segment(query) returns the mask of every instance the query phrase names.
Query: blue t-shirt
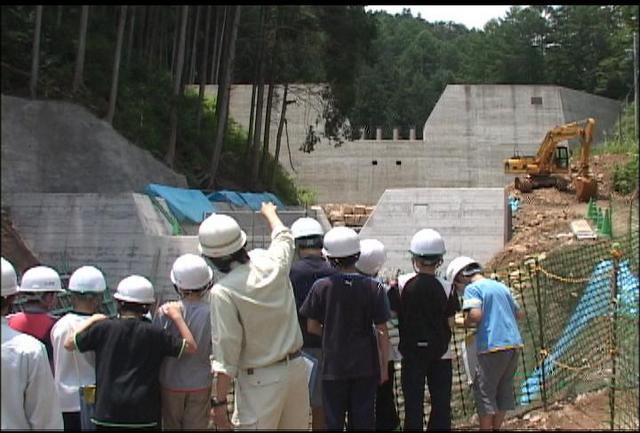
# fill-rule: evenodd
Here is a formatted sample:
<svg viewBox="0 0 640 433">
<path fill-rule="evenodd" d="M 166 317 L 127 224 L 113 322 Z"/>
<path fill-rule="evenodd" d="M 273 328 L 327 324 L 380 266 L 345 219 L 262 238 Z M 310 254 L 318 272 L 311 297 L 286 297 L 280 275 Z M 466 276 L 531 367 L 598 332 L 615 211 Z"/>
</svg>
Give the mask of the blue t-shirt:
<svg viewBox="0 0 640 433">
<path fill-rule="evenodd" d="M 513 298 L 509 288 L 500 282 L 490 279 L 484 278 L 467 286 L 464 293 L 463 310 L 468 310 L 472 308 L 480 308 L 482 312 L 482 318 L 479 324 L 476 339 L 478 353 L 497 351 L 523 346 L 523 342 L 519 331 L 516 316 L 519 306 Z"/>
<path fill-rule="evenodd" d="M 315 282 L 300 311 L 302 316 L 316 320 L 323 324 L 322 347 L 323 352 L 322 375 L 323 380 L 341 380 L 375 376 L 379 374 L 378 348 L 374 325 L 385 324 L 390 317 L 388 301 L 383 286 L 371 278 L 353 273 L 340 273 L 320 279 Z"/>
</svg>

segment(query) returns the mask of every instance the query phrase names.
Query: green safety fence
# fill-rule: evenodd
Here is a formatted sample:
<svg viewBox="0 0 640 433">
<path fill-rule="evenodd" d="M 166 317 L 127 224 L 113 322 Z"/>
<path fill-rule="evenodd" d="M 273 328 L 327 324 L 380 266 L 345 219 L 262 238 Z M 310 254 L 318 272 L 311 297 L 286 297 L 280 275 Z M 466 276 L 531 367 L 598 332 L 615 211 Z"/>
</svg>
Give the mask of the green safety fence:
<svg viewBox="0 0 640 433">
<path fill-rule="evenodd" d="M 515 413 L 522 413 L 538 407 L 544 408 L 558 400 L 593 390 L 606 389 L 609 398 L 608 421 L 602 424 L 603 429 L 638 429 L 639 386 L 638 349 L 638 269 L 639 241 L 637 229 L 613 240 L 604 239 L 584 245 L 575 245 L 549 254 L 531 258 L 509 268 L 492 270 L 491 277 L 509 285 L 526 316 L 520 323 L 520 330 L 526 346 L 521 352 L 513 390 L 516 403 Z M 454 427 L 471 426 L 475 405 L 464 367 L 461 346 L 469 331 L 456 328 L 453 337 L 452 423 Z M 399 415 L 404 419 L 404 407 L 400 382 L 400 362 L 396 366 L 394 387 Z M 425 389 L 425 426 L 430 410 L 429 392 Z"/>
</svg>

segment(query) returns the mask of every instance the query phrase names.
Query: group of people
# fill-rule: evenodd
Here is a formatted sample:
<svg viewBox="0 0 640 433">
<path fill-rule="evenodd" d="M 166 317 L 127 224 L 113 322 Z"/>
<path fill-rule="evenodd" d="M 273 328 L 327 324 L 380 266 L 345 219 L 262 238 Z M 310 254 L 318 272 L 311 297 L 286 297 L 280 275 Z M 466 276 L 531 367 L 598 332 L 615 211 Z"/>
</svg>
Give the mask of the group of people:
<svg viewBox="0 0 640 433">
<path fill-rule="evenodd" d="M 514 407 L 512 388 L 518 353 L 523 343 L 516 324 L 521 312 L 508 287 L 483 277 L 481 265 L 470 257 L 456 257 L 446 269 L 446 279 L 435 276 L 446 252 L 443 238 L 434 229 L 423 229 L 414 234 L 409 247 L 414 272 L 384 282 L 379 275 L 386 259 L 385 246 L 376 239 L 362 239 L 352 228 L 335 227 L 325 233 L 316 219 L 300 218 L 289 228 L 281 220 L 273 203 L 263 203 L 261 211 L 271 230 L 271 243 L 267 249 L 247 250 L 247 235 L 231 216 L 211 214 L 198 228 L 198 254 L 184 254 L 175 260 L 169 276 L 181 300 L 164 303 L 152 312 L 157 296 L 150 280 L 135 274 L 121 280 L 115 292 L 119 315 L 112 319 L 98 312 L 106 286 L 105 276 L 94 266 L 83 266 L 72 273 L 66 290 L 71 294 L 72 310 L 59 319 L 51 315 L 57 294 L 63 291 L 59 274 L 43 265 L 26 270 L 19 283 L 13 265 L 2 258 L 2 429 L 126 430 L 139 429 L 308 429 L 310 413 L 312 430 L 392 430 L 401 428 L 394 396 L 394 363 L 400 360 L 405 412 L 403 430 L 422 430 L 425 383 L 429 389 L 431 408 L 427 429 L 450 430 L 452 372 L 450 342 L 454 325 L 475 328 L 477 358 L 471 376 L 481 429 L 499 429 L 506 411 Z M 399 345 L 391 345 L 387 324 L 393 317 L 398 319 Z M 10 314 L 16 294 L 26 298 L 21 312 Z M 229 413 L 227 396 L 234 385 L 233 411 Z"/>
</svg>

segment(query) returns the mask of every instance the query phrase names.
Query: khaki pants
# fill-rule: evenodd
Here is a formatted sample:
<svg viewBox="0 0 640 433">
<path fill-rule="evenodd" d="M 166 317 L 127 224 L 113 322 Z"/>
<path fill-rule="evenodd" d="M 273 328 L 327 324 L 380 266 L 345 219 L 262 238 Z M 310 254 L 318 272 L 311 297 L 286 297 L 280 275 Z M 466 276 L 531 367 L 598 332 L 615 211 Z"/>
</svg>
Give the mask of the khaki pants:
<svg viewBox="0 0 640 433">
<path fill-rule="evenodd" d="M 307 380 L 305 362 L 302 356 L 287 362 L 282 362 L 266 367 L 254 369 L 251 374 L 246 370 L 240 370 L 236 379 L 235 407 L 232 421 L 236 429 L 251 430 L 278 430 L 282 429 L 297 430 L 308 430 L 310 409 L 309 402 L 309 392 Z"/>
<path fill-rule="evenodd" d="M 209 422 L 210 401 L 211 389 L 209 388 L 204 390 L 191 392 L 172 391 L 162 388 L 162 430 L 207 430 Z"/>
</svg>

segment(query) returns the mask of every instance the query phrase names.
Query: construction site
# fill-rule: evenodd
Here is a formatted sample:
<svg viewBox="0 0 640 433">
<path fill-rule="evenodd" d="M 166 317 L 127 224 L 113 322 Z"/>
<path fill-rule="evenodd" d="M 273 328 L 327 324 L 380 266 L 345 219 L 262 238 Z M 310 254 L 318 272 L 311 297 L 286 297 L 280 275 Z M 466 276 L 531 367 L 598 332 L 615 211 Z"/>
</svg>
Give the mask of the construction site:
<svg viewBox="0 0 640 433">
<path fill-rule="evenodd" d="M 558 86 L 536 85 L 448 85 L 425 123 L 421 138 L 409 127 L 408 139 L 401 138 L 400 125 L 391 132 L 392 139 L 382 139 L 384 131 L 361 131 L 360 139 L 336 145 L 323 138 L 321 86 L 297 85 L 289 88 L 287 151 L 280 152 L 279 159 L 297 185 L 315 192 L 316 204 L 290 207 L 268 192 L 190 190 L 184 177 L 124 138 L 107 123 L 80 106 L 64 102 L 2 96 L 2 256 L 14 263 L 19 274 L 41 262 L 66 275 L 82 265 L 93 264 L 103 271 L 112 292 L 121 279 L 132 274 L 144 275 L 153 282 L 159 303 L 177 298 L 169 276 L 172 263 L 180 254 L 197 252 L 197 227 L 211 212 L 234 216 L 248 236 L 248 248 L 265 247 L 270 241 L 269 229 L 259 213 L 260 201 L 274 201 L 285 225 L 305 215 L 317 218 L 326 230 L 336 226 L 354 227 L 362 239 L 378 239 L 386 246 L 387 258 L 382 274 L 386 278 L 412 271 L 408 248 L 412 235 L 426 226 L 441 232 L 447 246 L 442 269 L 459 254 L 476 258 L 492 277 L 509 284 L 527 314 L 521 328 L 525 346 L 515 380 L 516 411 L 504 422 L 507 429 L 638 429 L 639 382 L 638 325 L 639 282 L 638 191 L 623 196 L 613 191 L 613 166 L 626 160 L 624 155 L 587 155 L 588 167 L 580 167 L 581 133 L 561 138 L 567 151 L 565 172 L 570 183 L 576 182 L 583 168 L 595 190 L 583 201 L 573 186 L 516 188 L 515 178 L 525 179 L 525 174 L 505 173 L 505 160 L 518 155 L 537 155 L 547 132 L 559 126 L 596 119 L 589 145 L 596 150 L 612 132 L 623 108 L 617 101 Z M 452 403 L 454 427 L 464 429 L 477 425 L 471 391 L 462 363 L 461 343 L 465 337 L 464 329 L 454 332 L 454 377 Z M 243 127 L 249 118 L 252 86 L 232 85 L 229 107 L 231 117 Z M 311 154 L 298 149 L 312 128 L 321 139 Z M 396 399 L 402 409 L 399 362 L 396 371 Z M 271 123 L 277 126 L 280 100 L 275 98 Z M 214 96 L 217 86 L 207 86 L 206 93 Z"/>
</svg>

